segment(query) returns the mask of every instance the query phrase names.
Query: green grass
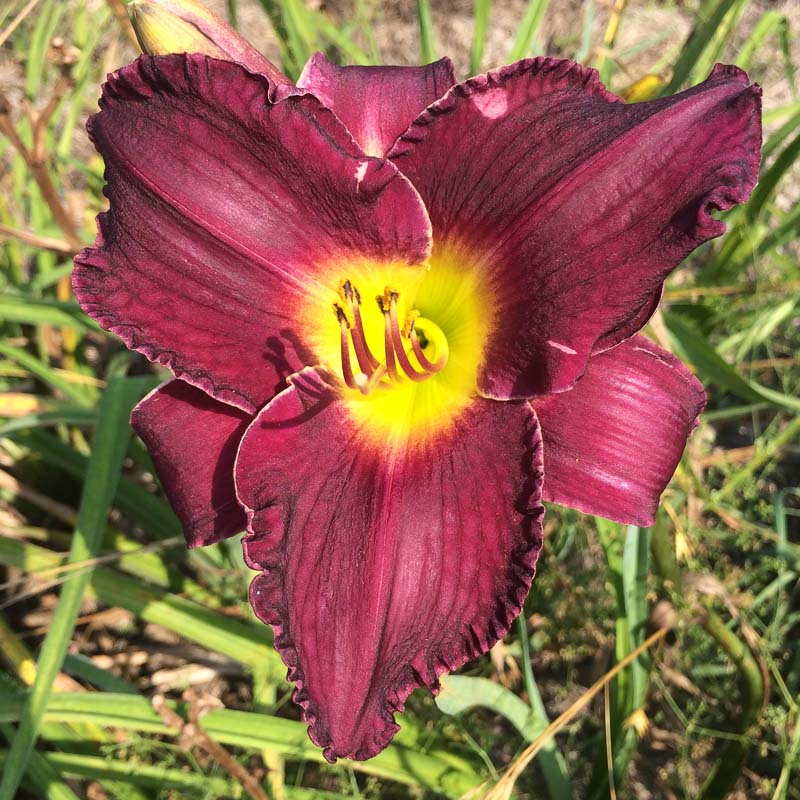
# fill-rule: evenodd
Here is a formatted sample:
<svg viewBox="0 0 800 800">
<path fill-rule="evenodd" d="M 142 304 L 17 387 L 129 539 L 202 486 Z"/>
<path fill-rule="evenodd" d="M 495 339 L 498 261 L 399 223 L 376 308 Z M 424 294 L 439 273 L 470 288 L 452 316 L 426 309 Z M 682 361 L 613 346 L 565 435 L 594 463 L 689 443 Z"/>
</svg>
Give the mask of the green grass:
<svg viewBox="0 0 800 800">
<path fill-rule="evenodd" d="M 532 0 L 510 17 L 505 3 L 477 0 L 452 53 L 455 6 L 431 0 L 391 7 L 361 0 L 346 17 L 302 0 L 229 1 L 223 6 L 245 35 L 245 19 L 294 78 L 315 49 L 348 64 L 391 63 L 399 56 L 386 25 L 401 26 L 414 46 L 400 55 L 407 63 L 452 55 L 463 77 L 529 54 L 571 57 L 596 65 L 615 92 L 646 85 L 651 96 L 670 93 L 702 80 L 716 61 L 740 64 L 765 88 L 765 144 L 761 180 L 749 203 L 726 214 L 728 233 L 697 251 L 667 283 L 661 319 L 672 350 L 693 366 L 709 393 L 708 409 L 669 488 L 652 530 L 622 526 L 553 507 L 548 514 L 548 538 L 524 616 L 495 655 L 503 665 L 502 681 L 488 655 L 446 680 L 437 702 L 422 692 L 412 695 L 393 746 L 368 763 L 327 765 L 306 736 L 268 630 L 254 619 L 246 601 L 249 577 L 236 541 L 189 553 L 183 547 L 179 523 L 152 479 L 152 463 L 126 422 L 132 403 L 164 376 L 83 315 L 69 293 L 70 248 L 94 239 L 94 215 L 103 208 L 102 166 L 82 131 L 105 73 L 136 55 L 110 6 L 81 0 L 38 0 L 0 48 L 0 86 L 11 108 L 15 136 L 29 149 L 37 135 L 46 150 L 45 184 L 0 128 L 0 765 L 0 797 L 83 798 L 89 790 L 120 798 L 242 797 L 242 785 L 217 761 L 183 748 L 149 704 L 160 673 L 211 669 L 210 688 L 226 705 L 204 717 L 204 727 L 277 798 L 457 798 L 479 785 L 492 786 L 518 754 L 598 678 L 642 643 L 667 602 L 676 627 L 666 642 L 636 660 L 609 685 L 607 715 L 602 699 L 562 728 L 517 780 L 519 798 L 634 798 L 643 786 L 657 796 L 723 798 L 735 787 L 747 798 L 800 799 L 800 473 L 800 172 L 800 99 L 796 69 L 798 20 L 790 5 L 721 0 L 664 6 L 656 29 L 640 16 L 654 10 L 644 2 L 585 3 L 564 22 L 565 5 Z M 12 0 L 0 8 L 0 38 L 27 2 Z M 23 113 L 24 105 L 50 111 L 38 124 Z M 176 700 L 185 686 L 177 676 L 165 685 Z M 641 737 L 631 723 L 645 720 L 651 729 Z M 72 47 L 69 67 L 56 63 Z"/>
</svg>

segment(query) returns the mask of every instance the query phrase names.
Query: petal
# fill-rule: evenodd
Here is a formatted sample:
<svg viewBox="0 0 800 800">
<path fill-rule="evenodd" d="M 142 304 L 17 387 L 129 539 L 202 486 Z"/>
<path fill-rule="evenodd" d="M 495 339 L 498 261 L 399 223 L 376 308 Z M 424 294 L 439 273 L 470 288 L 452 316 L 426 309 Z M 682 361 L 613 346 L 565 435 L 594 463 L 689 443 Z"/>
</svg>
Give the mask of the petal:
<svg viewBox="0 0 800 800">
<path fill-rule="evenodd" d="M 542 429 L 546 475 L 543 497 L 547 500 L 627 524 L 646 526 L 653 524 L 660 496 L 673 474 L 707 399 L 702 386 L 678 359 L 641 336 L 635 336 L 617 347 L 592 357 L 584 374 L 572 390 L 532 401 Z"/>
<path fill-rule="evenodd" d="M 414 122 L 388 154 L 419 190 L 429 210 L 437 244 L 482 259 L 487 296 L 491 299 L 494 332 L 489 336 L 479 384 L 484 395 L 500 398 L 531 396 L 568 389 L 582 372 L 591 353 L 614 346 L 640 328 L 654 307 L 664 277 L 700 243 L 723 232 L 726 226 L 710 214 L 745 200 L 757 179 L 760 148 L 760 90 L 736 67 L 717 67 L 706 82 L 676 96 L 627 106 L 602 87 L 596 72 L 567 61 L 538 58 L 521 62 L 458 85 Z"/>
<path fill-rule="evenodd" d="M 257 416 L 241 443 L 236 469 L 237 493 L 248 511 L 250 533 L 245 539 L 245 558 L 253 568 L 265 570 L 251 585 L 251 600 L 258 617 L 275 627 L 275 641 L 296 685 L 295 699 L 303 708 L 313 741 L 325 748 L 325 757 L 369 758 L 385 747 L 398 728 L 392 717 L 415 687 L 424 685 L 436 691 L 438 676 L 483 653 L 507 631 L 528 592 L 541 542 L 541 444 L 535 419 L 527 403 L 503 403 L 477 399 L 448 431 L 420 447 L 410 442 L 402 452 L 390 449 L 355 425 L 346 406 L 313 370 L 305 370 Z"/>
<path fill-rule="evenodd" d="M 253 412 L 284 385 L 285 376 L 313 360 L 298 329 L 296 308 L 323 289 L 316 278 L 321 269 L 357 258 L 417 264 L 427 258 L 431 228 L 417 193 L 389 162 L 364 156 L 332 113 L 311 96 L 294 96 L 273 105 L 268 98 L 269 82 L 235 64 L 197 55 L 142 57 L 111 76 L 104 89 L 100 113 L 91 119 L 88 130 L 105 160 L 111 210 L 100 218 L 100 234 L 94 247 L 78 255 L 73 285 L 84 310 L 128 344 L 223 402 Z"/>
<path fill-rule="evenodd" d="M 218 402 L 200 390 L 180 380 L 172 380 L 156 389 L 138 404 L 131 415 L 131 424 L 147 447 L 164 490 L 181 523 L 189 547 L 208 545 L 243 531 L 246 525 L 245 515 L 236 497 L 233 476 L 234 463 L 239 443 L 252 417 L 238 409 Z"/>
<path fill-rule="evenodd" d="M 338 66 L 333 64 L 321 53 L 315 53 L 308 61 L 298 82 L 298 87 L 308 90 L 334 111 L 366 153 L 375 156 L 383 156 L 392 146 L 397 138 L 426 107 L 440 98 L 456 81 L 453 65 L 448 57 L 422 67 L 390 67 Z"/>
</svg>

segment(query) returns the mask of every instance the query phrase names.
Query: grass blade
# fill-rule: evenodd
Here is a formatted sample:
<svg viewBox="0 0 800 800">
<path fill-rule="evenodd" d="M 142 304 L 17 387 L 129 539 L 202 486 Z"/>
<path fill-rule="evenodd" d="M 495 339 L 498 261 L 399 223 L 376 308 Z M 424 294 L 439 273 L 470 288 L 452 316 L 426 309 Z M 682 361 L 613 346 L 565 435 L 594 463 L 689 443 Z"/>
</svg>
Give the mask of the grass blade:
<svg viewBox="0 0 800 800">
<path fill-rule="evenodd" d="M 0 341 L 0 354 L 14 361 L 33 375 L 70 400 L 82 407 L 90 407 L 94 405 L 98 391 L 92 387 L 76 385 L 68 380 L 61 374 L 23 348 Z"/>
<path fill-rule="evenodd" d="M 246 623 L 164 590 L 143 584 L 140 578 L 128 576 L 107 567 L 98 566 L 91 570 L 76 570 L 88 576 L 92 590 L 105 605 L 129 610 L 145 621 L 157 624 L 207 648 L 227 655 L 254 669 L 259 668 L 266 671 L 268 677 L 276 681 L 282 680 L 285 669 L 277 653 L 271 646 L 271 636 L 267 626 Z M 0 538 L 0 563 L 35 572 L 45 570 L 58 565 L 61 558 L 50 550 L 20 540 Z"/>
<path fill-rule="evenodd" d="M 286 757 L 324 763 L 323 752 L 309 740 L 305 723 L 262 714 L 221 709 L 203 715 L 203 727 L 212 738 L 223 744 L 250 749 L 272 749 Z M 481 782 L 470 761 L 423 751 L 394 743 L 377 756 L 365 762 L 340 761 L 363 773 L 388 778 L 409 785 L 419 785 L 453 797 L 459 797 Z M 52 694 L 46 705 L 47 721 L 86 722 L 132 731 L 161 734 L 172 733 L 156 713 L 147 698 L 127 694 L 87 693 Z M 24 697 L 6 691 L 0 698 L 0 722 L 12 722 L 21 718 L 24 705 Z"/>
<path fill-rule="evenodd" d="M 715 7 L 713 3 L 705 2 L 698 13 L 697 22 L 681 52 L 680 56 L 674 66 L 671 80 L 664 88 L 662 95 L 672 95 L 680 89 L 690 76 L 717 32 L 724 23 L 727 16 L 740 0 L 722 0 Z"/>
<path fill-rule="evenodd" d="M 25 782 L 41 796 L 50 800 L 78 800 L 78 797 L 63 780 L 58 770 L 38 753 L 32 752 Z M 7 724 L 2 724 L 0 728 L 0 732 L 6 740 L 11 740 L 14 734 L 13 728 Z"/>
<path fill-rule="evenodd" d="M 0 436 L 26 428 L 61 425 L 72 425 L 80 427 L 89 427 L 95 424 L 98 415 L 93 409 L 65 406 L 59 409 L 43 411 L 16 417 L 0 425 Z"/>
<path fill-rule="evenodd" d="M 133 407 L 140 398 L 147 383 L 145 379 L 121 379 L 109 385 L 102 401 L 93 449 L 89 464 L 70 555 L 70 561 L 83 561 L 96 555 L 105 532 L 108 513 L 119 477 L 130 431 L 128 420 Z M 72 633 L 82 597 L 90 580 L 90 572 L 81 572 L 64 585 L 47 635 L 43 644 L 37 666 L 37 675 L 9 753 L 8 764 L 0 783 L 0 800 L 13 800 L 32 754 L 55 677 L 61 668 Z"/>
<path fill-rule="evenodd" d="M 470 59 L 470 74 L 474 75 L 480 72 L 485 45 L 491 7 L 491 0 L 475 0 L 474 7 L 473 34 Z"/>
<path fill-rule="evenodd" d="M 787 24 L 785 16 L 776 11 L 772 10 L 762 14 L 749 37 L 739 50 L 735 63 L 744 70 L 748 70 L 755 52 L 761 47 L 767 37 L 782 26 Z"/>
<path fill-rule="evenodd" d="M 627 0 L 615 0 L 604 36 L 602 45 L 595 65 L 599 72 L 601 80 L 606 86 L 610 85 L 610 81 L 614 66 L 614 62 L 611 57 L 613 52 L 622 16 L 627 5 Z"/>
<path fill-rule="evenodd" d="M 434 41 L 434 36 L 431 10 L 429 0 L 417 0 L 417 13 L 420 36 L 420 54 L 421 62 L 425 64 L 432 62 L 436 60 L 436 51 Z"/>
<path fill-rule="evenodd" d="M 725 49 L 737 27 L 740 17 L 748 4 L 748 0 L 737 0 L 723 18 L 721 23 L 714 32 L 708 44 L 692 68 L 689 84 L 698 83 L 707 77 L 716 62 L 720 60 Z"/>
<path fill-rule="evenodd" d="M 508 57 L 509 61 L 513 62 L 530 55 L 533 47 L 534 39 L 548 6 L 549 0 L 529 0 L 527 8 Z"/>
<path fill-rule="evenodd" d="M 761 176 L 759 182 L 753 192 L 744 212 L 748 220 L 753 221 L 757 219 L 766 205 L 772 198 L 782 177 L 792 168 L 800 155 L 800 132 L 784 149 L 778 156 L 773 163 Z"/>
<path fill-rule="evenodd" d="M 28 324 L 47 324 L 60 327 L 69 327 L 82 332 L 99 331 L 101 327 L 97 323 L 82 312 L 77 303 L 38 298 L 22 295 L 13 295 L 7 294 L 0 297 L 0 319 L 7 322 L 16 322 Z M 69 264 L 69 271 L 64 274 L 69 274 L 73 267 Z M 55 273 L 57 277 L 63 277 L 62 273 Z"/>
<path fill-rule="evenodd" d="M 796 412 L 800 409 L 800 400 L 746 379 L 727 363 L 707 341 L 703 334 L 690 322 L 673 313 L 664 313 L 664 319 L 670 334 L 670 338 L 676 352 L 683 360 L 693 364 L 701 379 L 712 382 L 734 394 L 745 402 L 757 402 L 763 400 Z"/>
</svg>

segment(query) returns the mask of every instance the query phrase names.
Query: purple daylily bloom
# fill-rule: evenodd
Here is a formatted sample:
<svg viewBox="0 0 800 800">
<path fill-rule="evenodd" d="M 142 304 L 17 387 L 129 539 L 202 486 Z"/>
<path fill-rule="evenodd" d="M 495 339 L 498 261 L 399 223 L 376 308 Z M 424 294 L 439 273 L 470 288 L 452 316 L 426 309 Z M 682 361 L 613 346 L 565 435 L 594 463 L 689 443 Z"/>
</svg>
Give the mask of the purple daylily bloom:
<svg viewBox="0 0 800 800">
<path fill-rule="evenodd" d="M 481 654 L 507 632 L 529 589 L 542 540 L 543 498 L 626 523 L 648 525 L 705 401 L 702 387 L 677 359 L 637 334 L 658 303 L 664 278 L 692 249 L 725 229 L 710 213 L 744 201 L 758 178 L 761 92 L 735 67 L 717 66 L 707 81 L 674 97 L 628 106 L 604 89 L 595 72 L 566 61 L 532 58 L 457 84 L 448 59 L 422 68 L 340 68 L 315 55 L 294 90 L 232 63 L 197 55 L 142 58 L 110 76 L 89 133 L 105 159 L 110 211 L 100 216 L 98 241 L 76 258 L 75 294 L 88 314 L 177 377 L 144 399 L 132 416 L 192 547 L 215 542 L 246 528 L 245 557 L 257 571 L 250 597 L 258 617 L 271 625 L 311 733 L 328 757 L 370 758 L 386 746 L 397 729 L 394 716 L 415 686 L 437 689 L 438 676 Z"/>
</svg>

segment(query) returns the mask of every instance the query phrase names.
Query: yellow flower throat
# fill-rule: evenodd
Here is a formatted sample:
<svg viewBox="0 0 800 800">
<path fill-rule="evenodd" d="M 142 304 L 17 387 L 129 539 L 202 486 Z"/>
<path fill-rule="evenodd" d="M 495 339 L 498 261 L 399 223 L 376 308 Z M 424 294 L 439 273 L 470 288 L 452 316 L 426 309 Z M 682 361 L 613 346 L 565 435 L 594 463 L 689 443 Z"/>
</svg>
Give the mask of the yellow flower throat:
<svg viewBox="0 0 800 800">
<path fill-rule="evenodd" d="M 489 295 L 479 284 L 478 269 L 466 269 L 462 259 L 435 253 L 429 265 L 413 267 L 400 264 L 350 263 L 340 265 L 329 283 L 327 312 L 323 312 L 317 300 L 308 310 L 308 323 L 314 316 L 314 346 L 326 365 L 344 381 L 342 397 L 358 428 L 386 443 L 419 443 L 450 427 L 475 396 L 477 375 L 491 320 Z"/>
</svg>

